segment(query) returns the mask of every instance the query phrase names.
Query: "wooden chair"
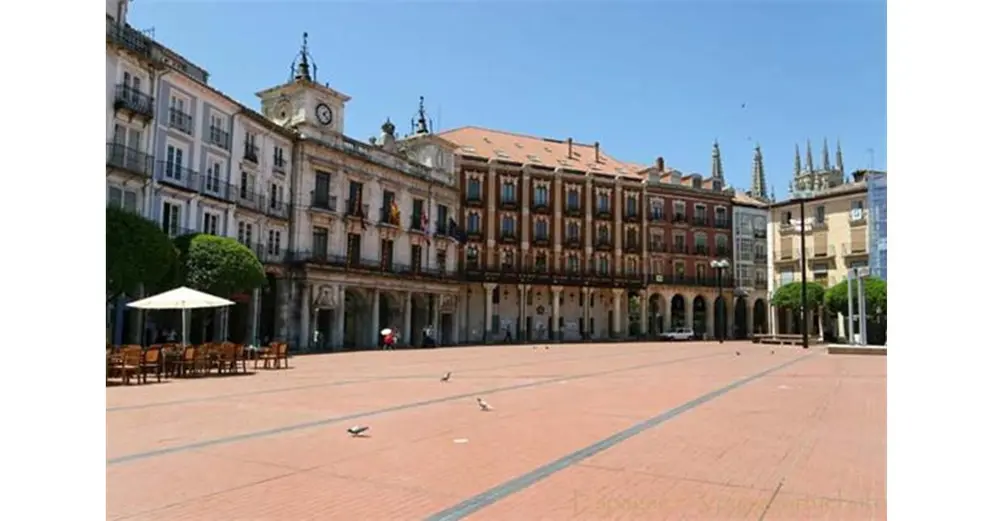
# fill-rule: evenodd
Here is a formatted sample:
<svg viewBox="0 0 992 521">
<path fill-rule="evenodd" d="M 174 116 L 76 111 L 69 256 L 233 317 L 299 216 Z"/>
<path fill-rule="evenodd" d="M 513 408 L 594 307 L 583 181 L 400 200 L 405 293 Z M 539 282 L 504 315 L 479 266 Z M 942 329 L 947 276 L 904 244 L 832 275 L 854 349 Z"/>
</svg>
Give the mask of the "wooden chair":
<svg viewBox="0 0 992 521">
<path fill-rule="evenodd" d="M 139 384 L 140 382 L 140 374 L 143 356 L 141 346 L 128 345 L 121 350 L 120 361 L 116 368 L 119 370 L 124 384 L 128 386 L 132 374 L 134 374 Z"/>
<path fill-rule="evenodd" d="M 241 372 L 247 373 L 246 356 L 246 350 L 244 344 L 238 344 L 234 346 L 233 353 L 233 361 L 232 368 L 236 373 L 239 362 L 241 367 Z"/>
<path fill-rule="evenodd" d="M 263 366 L 265 369 L 269 369 L 269 362 L 272 361 L 275 369 L 279 369 L 282 360 L 286 360 L 286 368 L 288 368 L 287 344 L 283 343 L 275 343 L 275 345 L 259 355 L 255 362 L 255 368 L 257 369 L 259 360 L 263 360 Z"/>
<path fill-rule="evenodd" d="M 235 368 L 235 347 L 233 343 L 224 342 L 216 352 L 216 359 L 212 361 L 217 367 L 219 375 L 225 371 L 232 372 Z"/>
<path fill-rule="evenodd" d="M 162 382 L 163 362 L 161 346 L 150 346 L 144 353 L 143 359 L 141 363 L 140 372 L 140 376 L 143 383 L 147 383 L 147 376 L 149 372 L 153 372 L 156 376 L 158 382 Z"/>
<path fill-rule="evenodd" d="M 185 376 L 188 374 L 195 373 L 197 369 L 197 348 L 193 346 L 186 346 L 177 362 L 178 374 L 180 377 Z"/>
</svg>

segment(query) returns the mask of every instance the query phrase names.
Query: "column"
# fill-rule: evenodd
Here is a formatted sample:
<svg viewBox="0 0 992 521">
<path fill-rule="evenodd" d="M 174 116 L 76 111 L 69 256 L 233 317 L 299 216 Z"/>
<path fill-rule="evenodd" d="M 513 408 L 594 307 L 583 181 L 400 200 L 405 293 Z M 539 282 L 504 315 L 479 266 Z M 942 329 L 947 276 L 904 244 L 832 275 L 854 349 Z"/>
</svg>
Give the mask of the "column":
<svg viewBox="0 0 992 521">
<path fill-rule="evenodd" d="M 716 301 L 708 302 L 706 306 L 706 329 L 705 333 L 707 339 L 715 339 L 715 317 Z"/>
<path fill-rule="evenodd" d="M 403 304 L 403 329 L 400 333 L 400 341 L 408 345 L 413 345 L 412 339 L 413 340 L 411 328 L 412 316 L 412 292 L 406 292 Z"/>
<path fill-rule="evenodd" d="M 431 324 L 435 342 L 439 343 L 441 339 L 441 335 L 440 330 L 441 330 L 440 323 L 441 312 L 440 308 L 441 300 L 441 294 L 434 294 L 433 297 L 434 302 L 433 309 L 433 314 L 431 318 Z"/>
<path fill-rule="evenodd" d="M 592 331 L 590 327 L 590 304 L 592 296 L 591 288 L 587 287 L 582 287 L 581 289 L 584 295 L 583 316 L 585 332 L 585 336 L 584 340 L 592 337 Z"/>
<path fill-rule="evenodd" d="M 769 325 L 769 333 L 774 336 L 778 334 L 778 326 L 777 322 L 778 308 L 769 304 L 766 307 L 767 318 Z"/>
<path fill-rule="evenodd" d="M 526 299 L 530 289 L 530 286 L 525 284 L 518 284 L 518 309 L 517 332 L 517 341 L 519 342 L 530 339 L 526 339 L 526 326 L 525 322 L 526 316 Z"/>
<path fill-rule="evenodd" d="M 559 324 L 560 320 L 560 301 L 563 288 L 562 286 L 551 286 L 552 298 L 552 313 L 551 336 L 552 341 L 560 343 L 562 335 Z"/>
<path fill-rule="evenodd" d="M 314 306 L 311 315 L 311 331 L 308 333 L 312 339 L 311 347 L 315 349 L 320 349 L 324 347 L 325 340 L 317 333 L 321 333 L 319 329 L 319 312 L 321 308 Z"/>
<path fill-rule="evenodd" d="M 746 336 L 749 340 L 754 334 L 754 301 L 752 301 L 747 303 L 746 310 L 746 324 L 745 326 Z"/>
<path fill-rule="evenodd" d="M 376 347 L 378 346 L 378 340 L 380 328 L 379 326 L 380 306 L 380 290 L 376 287 L 372 293 L 372 316 L 370 320 L 372 327 L 371 346 Z"/>
<path fill-rule="evenodd" d="M 310 283 L 304 281 L 300 283 L 302 291 L 300 296 L 301 304 L 300 308 L 299 341 L 301 351 L 307 351 L 312 342 L 312 335 L 310 330 L 311 308 L 312 304 L 311 299 L 311 288 Z"/>
<path fill-rule="evenodd" d="M 461 301 L 464 300 L 460 293 L 454 296 L 455 303 L 452 315 L 452 330 L 451 337 L 448 341 L 449 344 L 454 345 L 458 345 L 460 341 L 461 312 L 460 305 Z"/>
<path fill-rule="evenodd" d="M 492 293 L 496 288 L 496 283 L 483 283 L 484 293 L 484 304 L 485 314 L 483 322 L 483 343 L 488 343 L 490 334 L 491 324 L 491 319 L 493 314 L 492 303 Z"/>
<path fill-rule="evenodd" d="M 647 338 L 648 331 L 650 330 L 648 322 L 648 317 L 649 295 L 647 290 L 640 290 L 640 325 L 639 338 Z"/>
<path fill-rule="evenodd" d="M 621 334 L 623 330 L 622 325 L 623 321 L 621 318 L 621 300 L 625 290 L 618 288 L 612 289 L 613 305 L 613 329 L 610 334 L 615 337 L 619 337 L 626 336 Z"/>
<path fill-rule="evenodd" d="M 273 337 L 269 340 L 278 340 L 290 342 L 289 335 L 290 309 L 290 284 L 285 278 L 276 278 L 275 283 L 277 320 L 275 325 L 275 329 L 272 333 Z"/>
<path fill-rule="evenodd" d="M 334 344 L 332 344 L 340 350 L 343 350 L 344 342 L 344 331 L 346 308 L 346 303 L 345 296 L 346 290 L 343 285 L 339 285 L 335 291 L 337 291 L 337 308 L 335 311 L 334 319 L 335 323 Z"/>
<path fill-rule="evenodd" d="M 662 294 L 660 298 L 664 300 L 663 309 L 663 313 L 662 330 L 660 333 L 668 332 L 671 331 L 672 325 L 671 323 L 672 319 L 672 310 L 671 306 L 672 300 L 671 296 L 666 295 Z"/>
<path fill-rule="evenodd" d="M 252 291 L 251 300 L 251 318 L 249 338 L 248 343 L 251 345 L 258 345 L 258 338 L 260 315 L 261 310 L 260 303 L 260 297 L 261 290 L 257 288 Z"/>
</svg>

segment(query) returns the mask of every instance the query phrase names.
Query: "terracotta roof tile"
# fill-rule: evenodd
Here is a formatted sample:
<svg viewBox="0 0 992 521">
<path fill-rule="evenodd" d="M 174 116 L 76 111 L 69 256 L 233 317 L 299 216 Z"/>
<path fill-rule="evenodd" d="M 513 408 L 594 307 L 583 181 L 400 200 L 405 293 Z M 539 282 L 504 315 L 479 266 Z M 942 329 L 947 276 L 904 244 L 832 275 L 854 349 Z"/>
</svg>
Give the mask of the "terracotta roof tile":
<svg viewBox="0 0 992 521">
<path fill-rule="evenodd" d="M 738 204 L 742 204 L 750 206 L 767 207 L 768 203 L 764 202 L 749 195 L 743 191 L 737 190 L 734 195 L 733 202 Z"/>
<path fill-rule="evenodd" d="M 569 157 L 567 140 L 562 140 L 537 137 L 472 126 L 468 126 L 442 132 L 438 135 L 460 146 L 456 153 L 492 159 L 552 167 L 561 167 L 607 175 L 616 175 L 636 179 L 642 179 L 646 176 L 641 172 L 648 168 L 638 164 L 619 161 L 605 154 L 601 147 L 599 153 L 599 162 L 595 160 L 596 154 L 594 145 L 572 142 L 572 156 Z"/>
</svg>

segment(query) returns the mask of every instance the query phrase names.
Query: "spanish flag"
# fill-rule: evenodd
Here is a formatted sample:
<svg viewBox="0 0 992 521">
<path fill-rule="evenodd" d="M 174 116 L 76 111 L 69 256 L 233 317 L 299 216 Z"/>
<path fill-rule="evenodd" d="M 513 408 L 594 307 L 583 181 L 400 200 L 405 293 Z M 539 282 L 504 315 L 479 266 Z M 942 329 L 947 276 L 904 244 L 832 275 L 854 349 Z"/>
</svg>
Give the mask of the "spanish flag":
<svg viewBox="0 0 992 521">
<path fill-rule="evenodd" d="M 390 224 L 397 226 L 399 226 L 400 222 L 400 211 L 397 203 L 394 199 L 390 203 Z"/>
</svg>

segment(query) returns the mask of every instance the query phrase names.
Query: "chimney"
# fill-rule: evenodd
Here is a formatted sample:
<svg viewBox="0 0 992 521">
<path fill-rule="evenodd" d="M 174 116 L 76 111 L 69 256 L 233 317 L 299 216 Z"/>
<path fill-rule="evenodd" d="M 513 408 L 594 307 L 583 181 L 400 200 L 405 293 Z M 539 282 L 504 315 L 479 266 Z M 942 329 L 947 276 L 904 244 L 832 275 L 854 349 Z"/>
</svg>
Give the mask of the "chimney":
<svg viewBox="0 0 992 521">
<path fill-rule="evenodd" d="M 571 159 L 573 154 L 573 140 L 570 136 L 568 139 L 567 137 L 567 155 L 568 159 Z"/>
<path fill-rule="evenodd" d="M 598 163 L 600 162 L 600 146 L 598 141 L 594 143 L 595 158 L 595 162 Z"/>
<path fill-rule="evenodd" d="M 659 156 L 656 160 L 656 165 L 660 175 L 664 173 L 664 166 L 665 166 L 663 157 Z"/>
</svg>

